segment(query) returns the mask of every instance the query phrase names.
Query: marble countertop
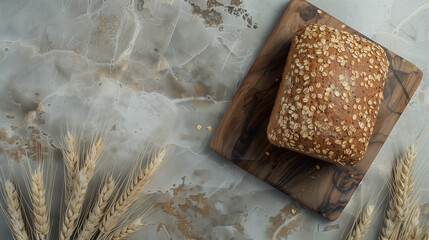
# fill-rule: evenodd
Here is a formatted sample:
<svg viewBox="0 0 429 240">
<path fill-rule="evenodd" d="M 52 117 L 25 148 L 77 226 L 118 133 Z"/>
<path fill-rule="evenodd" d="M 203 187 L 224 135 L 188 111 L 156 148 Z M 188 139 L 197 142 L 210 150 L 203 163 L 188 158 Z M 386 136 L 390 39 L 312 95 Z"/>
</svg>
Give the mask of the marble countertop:
<svg viewBox="0 0 429 240">
<path fill-rule="evenodd" d="M 310 2 L 377 42 L 412 62 L 424 72 L 423 80 L 346 209 L 337 221 L 330 222 L 293 202 L 290 198 L 234 166 L 209 149 L 208 142 L 228 105 L 255 58 L 288 2 L 284 0 L 261 1 L 257 0 L 64 0 L 60 1 L 38 0 L 0 1 L 0 160 L 2 165 L 22 158 L 24 149 L 31 154 L 40 138 L 49 139 L 52 148 L 59 147 L 58 141 L 67 127 L 77 123 L 85 132 L 105 128 L 110 129 L 106 157 L 116 161 L 131 161 L 136 158 L 144 145 L 158 141 L 160 134 L 168 133 L 167 144 L 175 149 L 168 162 L 157 175 L 154 186 L 171 195 L 172 201 L 165 203 L 169 210 L 158 214 L 140 235 L 150 239 L 279 239 L 337 239 L 342 235 L 360 206 L 379 192 L 388 180 L 392 160 L 420 135 L 421 153 L 417 168 L 421 177 L 418 186 L 422 193 L 423 202 L 429 203 L 429 180 L 426 176 L 429 172 L 428 146 L 426 142 L 429 131 L 425 126 L 429 118 L 429 3 L 421 0 L 311 0 Z M 8 232 L 7 226 L 1 218 L 0 229 L 2 236 Z M 380 228 L 372 227 L 370 234 L 374 236 Z M 296 209 L 298 214 L 290 215 L 291 209 Z M 196 124 L 202 125 L 197 131 Z"/>
</svg>

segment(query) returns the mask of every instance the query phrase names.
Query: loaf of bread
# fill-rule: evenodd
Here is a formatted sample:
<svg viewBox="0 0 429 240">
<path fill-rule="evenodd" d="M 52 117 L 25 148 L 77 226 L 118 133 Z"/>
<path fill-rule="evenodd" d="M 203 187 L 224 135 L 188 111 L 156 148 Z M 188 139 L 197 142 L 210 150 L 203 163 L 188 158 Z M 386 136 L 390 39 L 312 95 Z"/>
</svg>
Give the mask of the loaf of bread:
<svg viewBox="0 0 429 240">
<path fill-rule="evenodd" d="M 339 165 L 354 165 L 362 159 L 366 152 L 377 117 L 380 104 L 383 99 L 383 90 L 389 64 L 384 50 L 378 45 L 362 37 L 323 25 L 313 24 L 301 28 L 296 34 L 290 48 L 280 87 L 270 119 L 267 131 L 268 140 L 274 145 L 298 152 L 329 162 Z"/>
</svg>

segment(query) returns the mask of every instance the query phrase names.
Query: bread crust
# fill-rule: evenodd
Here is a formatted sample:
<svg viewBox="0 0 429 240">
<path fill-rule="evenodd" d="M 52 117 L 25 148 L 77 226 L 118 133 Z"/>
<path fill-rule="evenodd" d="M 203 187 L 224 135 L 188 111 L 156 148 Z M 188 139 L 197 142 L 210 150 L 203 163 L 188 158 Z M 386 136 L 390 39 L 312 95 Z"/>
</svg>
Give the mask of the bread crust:
<svg viewBox="0 0 429 240">
<path fill-rule="evenodd" d="M 379 107 L 383 99 L 383 90 L 389 64 L 384 50 L 378 45 L 362 37 L 344 31 L 318 24 L 303 26 L 296 34 L 290 48 L 279 90 L 267 129 L 268 140 L 274 145 L 295 151 L 329 162 L 339 165 L 354 165 L 364 157 L 377 118 Z"/>
</svg>

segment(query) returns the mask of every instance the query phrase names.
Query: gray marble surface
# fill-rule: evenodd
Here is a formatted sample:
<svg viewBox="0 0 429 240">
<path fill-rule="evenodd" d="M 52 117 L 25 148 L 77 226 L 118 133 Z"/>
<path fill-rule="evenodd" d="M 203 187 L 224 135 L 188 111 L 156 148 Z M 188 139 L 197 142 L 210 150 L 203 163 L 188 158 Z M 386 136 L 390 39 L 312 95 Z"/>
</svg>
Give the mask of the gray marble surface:
<svg viewBox="0 0 429 240">
<path fill-rule="evenodd" d="M 346 230 L 360 206 L 383 190 L 389 177 L 392 160 L 423 132 L 418 141 L 421 151 L 418 167 L 419 182 L 417 186 L 422 193 L 423 203 L 429 203 L 428 146 L 425 142 L 429 132 L 425 126 L 429 118 L 429 2 L 420 0 L 311 0 L 310 2 L 367 36 L 417 65 L 425 73 L 422 82 L 343 214 L 336 222 L 330 222 L 296 204 L 286 196 L 227 162 L 209 149 L 207 145 L 214 131 L 205 129 L 209 126 L 215 129 L 231 99 L 288 2 L 284 0 L 185 0 L 64 0 L 60 1 L 38 0 L 1 0 L 0 5 L 0 137 L 1 166 L 5 166 L 22 157 L 24 151 L 31 153 L 38 140 L 47 138 L 53 148 L 59 147 L 58 141 L 67 127 L 74 124 L 82 126 L 85 132 L 107 128 L 111 129 L 105 155 L 112 161 L 131 161 L 136 158 L 144 145 L 159 141 L 160 134 L 168 132 L 167 144 L 174 149 L 168 162 L 158 174 L 152 187 L 172 196 L 173 202 L 166 203 L 170 210 L 157 214 L 136 238 L 150 239 L 339 239 Z M 9 239 L 7 225 L 0 219 L 1 239 Z M 370 231 L 370 240 L 378 233 L 379 220 Z M 199 132 L 195 127 L 198 123 L 203 127 Z M 298 211 L 294 216 L 290 214 L 292 208 Z"/>
</svg>

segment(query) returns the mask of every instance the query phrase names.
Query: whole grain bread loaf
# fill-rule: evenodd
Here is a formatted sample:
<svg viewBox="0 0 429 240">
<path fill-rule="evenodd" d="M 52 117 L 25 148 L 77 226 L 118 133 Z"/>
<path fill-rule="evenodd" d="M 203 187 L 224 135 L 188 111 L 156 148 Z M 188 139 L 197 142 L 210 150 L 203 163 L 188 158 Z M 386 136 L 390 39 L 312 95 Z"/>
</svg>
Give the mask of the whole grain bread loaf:
<svg viewBox="0 0 429 240">
<path fill-rule="evenodd" d="M 339 165 L 354 165 L 362 159 L 366 152 L 377 117 L 380 104 L 383 99 L 383 90 L 389 64 L 384 50 L 378 45 L 360 36 L 322 25 L 315 24 L 302 27 L 296 34 L 290 48 L 280 87 L 270 119 L 267 131 L 267 138 L 272 144 Z"/>
</svg>

